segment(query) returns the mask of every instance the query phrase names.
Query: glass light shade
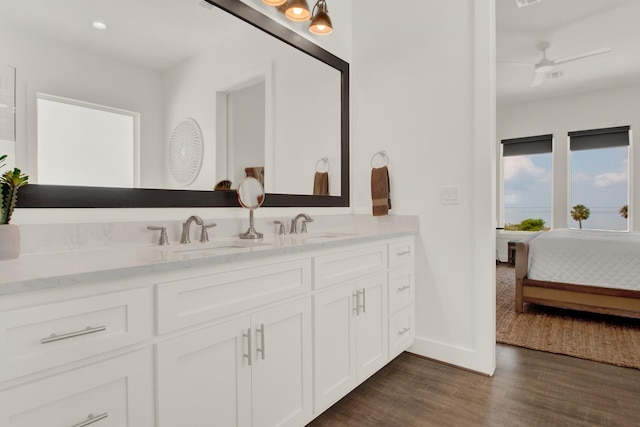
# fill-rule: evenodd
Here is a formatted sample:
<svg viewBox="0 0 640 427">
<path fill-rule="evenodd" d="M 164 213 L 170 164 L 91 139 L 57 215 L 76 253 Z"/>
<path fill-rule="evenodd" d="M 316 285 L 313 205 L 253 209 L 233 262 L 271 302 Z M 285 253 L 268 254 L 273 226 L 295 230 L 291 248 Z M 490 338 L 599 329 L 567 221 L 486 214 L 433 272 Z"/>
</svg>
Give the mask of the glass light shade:
<svg viewBox="0 0 640 427">
<path fill-rule="evenodd" d="M 264 4 L 275 7 L 283 5 L 288 0 L 262 0 Z"/>
<path fill-rule="evenodd" d="M 303 22 L 309 20 L 311 16 L 310 10 L 306 0 L 289 0 L 286 6 L 285 16 L 292 21 L 299 22 Z"/>
<path fill-rule="evenodd" d="M 333 30 L 331 20 L 328 13 L 325 1 L 319 1 L 316 5 L 318 8 L 318 10 L 313 17 L 309 29 L 309 31 L 315 34 L 320 35 L 327 35 L 331 34 Z"/>
</svg>

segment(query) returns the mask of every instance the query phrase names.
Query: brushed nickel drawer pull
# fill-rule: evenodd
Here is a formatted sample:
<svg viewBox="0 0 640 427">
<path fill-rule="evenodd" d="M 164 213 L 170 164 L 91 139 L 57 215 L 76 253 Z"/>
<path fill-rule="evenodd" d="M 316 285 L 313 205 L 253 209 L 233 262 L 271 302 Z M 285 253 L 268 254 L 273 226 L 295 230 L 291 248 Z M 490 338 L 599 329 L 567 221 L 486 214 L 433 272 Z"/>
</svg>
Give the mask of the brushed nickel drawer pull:
<svg viewBox="0 0 640 427">
<path fill-rule="evenodd" d="M 87 420 L 84 421 L 80 423 L 74 425 L 71 427 L 85 427 L 101 420 L 108 417 L 108 413 L 105 412 L 105 413 L 95 416 L 93 414 L 89 414 Z"/>
<path fill-rule="evenodd" d="M 252 366 L 252 347 L 251 328 L 248 328 L 246 333 L 243 333 L 243 337 L 247 337 L 247 345 L 248 353 L 243 355 L 244 358 L 247 358 L 248 362 L 248 366 Z"/>
<path fill-rule="evenodd" d="M 410 331 L 410 328 L 405 327 L 405 328 L 401 329 L 403 330 L 398 331 L 398 335 L 400 335 L 401 336 L 405 334 L 409 331 Z"/>
<path fill-rule="evenodd" d="M 106 330 L 106 326 L 101 326 L 95 327 L 87 326 L 87 328 L 83 330 L 67 333 L 59 335 L 53 333 L 48 337 L 41 339 L 41 343 L 44 344 L 85 335 L 100 332 Z"/>
<path fill-rule="evenodd" d="M 406 251 L 399 252 L 395 255 L 398 257 L 404 256 L 406 255 L 410 255 L 411 251 L 409 250 L 404 250 Z"/>
<path fill-rule="evenodd" d="M 362 291 L 358 290 L 358 308 L 360 308 L 362 309 L 362 313 L 365 313 L 366 311 L 366 299 L 365 301 L 366 295 L 366 289 L 364 288 L 363 287 Z M 359 301 L 359 297 L 360 293 L 362 296 L 362 303 L 360 306 Z"/>
<path fill-rule="evenodd" d="M 257 352 L 261 353 L 261 359 L 264 360 L 265 358 L 265 328 L 263 322 L 260 327 L 256 329 L 256 333 L 260 333 L 261 335 L 261 347 L 256 349 Z"/>
<path fill-rule="evenodd" d="M 409 290 L 411 286 L 410 285 L 406 285 L 404 286 L 403 286 L 399 288 L 397 288 L 397 292 L 401 292 L 407 290 L 408 288 Z"/>
</svg>

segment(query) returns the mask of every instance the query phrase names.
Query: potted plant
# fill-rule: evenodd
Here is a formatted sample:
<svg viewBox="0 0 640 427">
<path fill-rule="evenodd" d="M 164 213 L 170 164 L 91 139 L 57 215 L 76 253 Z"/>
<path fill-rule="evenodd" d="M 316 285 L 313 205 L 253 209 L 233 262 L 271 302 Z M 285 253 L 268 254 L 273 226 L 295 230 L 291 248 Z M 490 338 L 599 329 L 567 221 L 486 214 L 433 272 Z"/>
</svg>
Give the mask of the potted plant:
<svg viewBox="0 0 640 427">
<path fill-rule="evenodd" d="M 0 177 L 0 260 L 17 258 L 20 254 L 20 232 L 18 226 L 9 223 L 17 202 L 18 192 L 19 188 L 27 184 L 28 180 L 28 176 L 22 173 L 20 169 L 16 168 L 3 173 Z M 4 166 L 7 155 L 2 155 L 0 158 L 0 169 Z"/>
</svg>

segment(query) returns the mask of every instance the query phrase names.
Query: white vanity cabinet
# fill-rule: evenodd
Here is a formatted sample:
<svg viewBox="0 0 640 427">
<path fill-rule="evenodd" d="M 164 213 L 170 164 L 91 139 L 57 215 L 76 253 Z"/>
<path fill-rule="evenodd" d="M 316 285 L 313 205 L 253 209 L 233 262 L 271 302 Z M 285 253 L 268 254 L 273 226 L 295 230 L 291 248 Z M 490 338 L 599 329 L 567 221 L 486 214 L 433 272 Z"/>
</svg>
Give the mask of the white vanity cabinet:
<svg viewBox="0 0 640 427">
<path fill-rule="evenodd" d="M 377 242 L 373 245 L 315 257 L 315 265 L 323 266 L 316 269 L 316 286 L 323 289 L 314 295 L 315 383 L 315 393 L 316 411 L 320 412 L 334 403 L 388 362 L 387 305 L 387 246 Z M 331 288 L 324 288 L 334 284 Z"/>
<path fill-rule="evenodd" d="M 191 426 L 301 426 L 310 419 L 312 413 L 311 388 L 311 309 L 308 296 L 232 320 L 160 342 L 157 347 L 159 427 Z"/>
<path fill-rule="evenodd" d="M 56 426 L 135 427 L 221 426 L 260 427 L 296 427 L 305 425 L 412 344 L 414 336 L 414 237 L 386 238 L 377 236 L 334 244 L 309 246 L 252 257 L 249 252 L 235 258 L 191 260 L 157 268 L 147 266 L 133 273 L 123 270 L 68 277 L 38 290 L 27 289 L 0 297 L 0 427 Z"/>
<path fill-rule="evenodd" d="M 311 259 L 307 256 L 277 257 L 204 268 L 162 277 L 163 281 L 155 285 L 158 305 L 157 329 L 160 335 L 187 329 L 179 335 L 164 339 L 157 344 L 158 401 L 159 427 L 171 427 L 183 425 L 206 426 L 300 426 L 310 419 L 312 412 L 312 354 L 311 305 L 309 293 L 311 289 Z"/>
<path fill-rule="evenodd" d="M 388 288 L 389 316 L 389 357 L 394 358 L 409 347 L 413 343 L 415 335 L 415 311 L 414 307 L 415 291 L 415 245 L 414 241 L 406 239 L 389 243 L 389 284 Z"/>
</svg>

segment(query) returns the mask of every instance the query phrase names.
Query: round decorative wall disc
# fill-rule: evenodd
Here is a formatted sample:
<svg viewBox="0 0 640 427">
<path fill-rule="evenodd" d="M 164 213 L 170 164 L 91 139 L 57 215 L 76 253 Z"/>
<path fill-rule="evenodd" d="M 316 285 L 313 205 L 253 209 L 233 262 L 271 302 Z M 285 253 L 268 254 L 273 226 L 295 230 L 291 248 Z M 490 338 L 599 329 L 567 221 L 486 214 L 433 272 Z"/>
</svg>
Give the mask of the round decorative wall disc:
<svg viewBox="0 0 640 427">
<path fill-rule="evenodd" d="M 173 131 L 171 136 L 168 153 L 168 162 L 171 175 L 175 181 L 182 185 L 188 185 L 194 182 L 199 174 L 202 165 L 203 157 L 203 137 L 199 126 L 197 122 L 191 118 L 187 118 L 180 122 Z"/>
</svg>

